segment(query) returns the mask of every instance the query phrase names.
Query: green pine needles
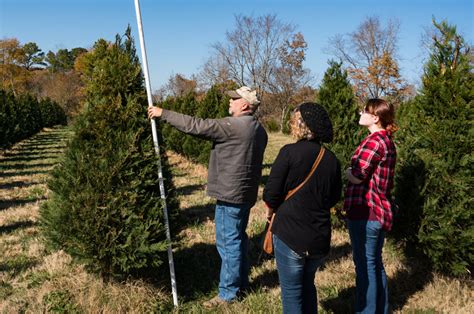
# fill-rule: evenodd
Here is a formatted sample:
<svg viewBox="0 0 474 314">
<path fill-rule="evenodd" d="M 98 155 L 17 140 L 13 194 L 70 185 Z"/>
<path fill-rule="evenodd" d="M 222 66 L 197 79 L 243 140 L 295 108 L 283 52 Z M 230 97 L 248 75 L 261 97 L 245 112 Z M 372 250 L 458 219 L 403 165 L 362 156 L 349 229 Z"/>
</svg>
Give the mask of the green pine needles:
<svg viewBox="0 0 474 314">
<path fill-rule="evenodd" d="M 64 158 L 54 170 L 49 185 L 51 192 L 50 198 L 40 209 L 40 218 L 44 235 L 54 247 L 61 248 L 87 265 L 90 270 L 97 272 L 107 278 L 118 278 L 160 265 L 166 257 L 163 253 L 167 245 L 159 188 L 157 159 L 153 147 L 150 126 L 146 112 L 146 98 L 140 66 L 128 27 L 123 40 L 118 36 L 113 44 L 101 40 L 97 41 L 92 50 L 80 60 L 80 69 L 85 80 L 87 97 L 85 110 L 78 118 L 74 126 L 75 135 L 70 142 Z M 166 159 L 161 155 L 165 179 L 170 178 Z M 168 195 L 168 209 L 174 209 L 174 199 Z M 166 191 L 170 191 L 170 181 L 166 181 Z"/>
<path fill-rule="evenodd" d="M 456 32 L 456 28 L 444 22 L 438 23 L 433 21 L 436 33 L 433 39 L 430 58 L 426 64 L 420 94 L 412 101 L 403 105 L 399 113 L 401 129 L 400 138 L 399 162 L 397 166 L 396 193 L 400 203 L 401 213 L 394 225 L 399 231 L 412 233 L 417 239 L 423 250 L 431 260 L 435 269 L 454 275 L 468 275 L 472 270 L 474 262 L 474 254 L 473 167 L 473 146 L 474 132 L 473 125 L 474 79 L 472 57 L 469 47 Z"/>
</svg>

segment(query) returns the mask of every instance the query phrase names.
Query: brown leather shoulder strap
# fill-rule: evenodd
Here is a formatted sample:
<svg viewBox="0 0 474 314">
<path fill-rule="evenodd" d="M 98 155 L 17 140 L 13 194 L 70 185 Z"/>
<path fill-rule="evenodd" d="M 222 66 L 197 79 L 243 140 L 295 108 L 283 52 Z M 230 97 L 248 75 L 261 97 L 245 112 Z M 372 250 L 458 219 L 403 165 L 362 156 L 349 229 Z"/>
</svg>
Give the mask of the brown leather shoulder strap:
<svg viewBox="0 0 474 314">
<path fill-rule="evenodd" d="M 301 183 L 295 188 L 289 191 L 285 198 L 285 200 L 289 199 L 295 193 L 306 183 L 315 171 L 323 157 L 323 156 L 325 152 L 324 146 L 323 148 L 322 145 L 319 153 L 312 167 L 310 172 L 302 183 Z"/>
</svg>

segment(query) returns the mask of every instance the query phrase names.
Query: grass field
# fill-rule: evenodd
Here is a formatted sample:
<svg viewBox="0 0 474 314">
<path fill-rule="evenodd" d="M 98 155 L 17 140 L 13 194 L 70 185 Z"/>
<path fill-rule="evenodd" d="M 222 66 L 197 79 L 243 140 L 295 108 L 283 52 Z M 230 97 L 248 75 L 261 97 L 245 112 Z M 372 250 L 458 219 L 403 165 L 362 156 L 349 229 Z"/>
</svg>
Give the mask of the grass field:
<svg viewBox="0 0 474 314">
<path fill-rule="evenodd" d="M 0 159 L 0 313 L 41 313 L 45 312 L 78 313 L 135 313 L 154 312 L 199 313 L 206 312 L 200 303 L 216 295 L 220 261 L 214 245 L 215 240 L 213 216 L 214 200 L 205 195 L 207 169 L 169 152 L 176 190 L 180 203 L 180 218 L 184 222 L 181 230 L 172 230 L 174 240 L 173 244 L 180 306 L 173 310 L 167 274 L 157 274 L 157 280 L 130 279 L 124 282 L 105 282 L 93 274 L 89 274 L 67 254 L 61 251 L 50 251 L 45 246 L 38 227 L 38 211 L 40 204 L 48 198 L 47 185 L 48 173 L 55 164 L 66 144 L 66 139 L 71 133 L 65 128 L 46 130 L 4 152 Z M 404 256 L 402 249 L 389 240 L 384 249 L 384 259 L 389 280 L 390 298 L 394 312 L 411 313 L 472 313 L 474 308 L 474 291 L 472 281 L 463 281 L 442 276 L 432 272 L 417 258 Z M 260 240 L 265 220 L 261 198 L 252 210 L 248 230 L 250 239 L 251 277 L 252 291 L 240 301 L 211 311 L 221 313 L 273 313 L 281 311 L 280 292 L 274 259 L 264 259 L 258 262 Z M 354 271 L 347 231 L 341 228 L 333 232 L 332 249 L 326 265 L 316 274 L 320 313 L 351 313 L 354 294 Z M 281 146 L 292 141 L 289 137 L 279 134 L 271 134 L 264 162 L 264 180 L 268 175 L 273 161 Z"/>
</svg>

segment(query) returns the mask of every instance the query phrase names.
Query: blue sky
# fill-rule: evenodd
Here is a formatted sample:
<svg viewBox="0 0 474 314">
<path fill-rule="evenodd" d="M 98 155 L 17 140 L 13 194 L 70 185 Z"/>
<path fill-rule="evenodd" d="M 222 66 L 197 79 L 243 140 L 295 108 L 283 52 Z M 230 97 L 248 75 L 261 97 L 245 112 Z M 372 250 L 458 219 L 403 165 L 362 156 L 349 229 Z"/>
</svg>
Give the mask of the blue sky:
<svg viewBox="0 0 474 314">
<path fill-rule="evenodd" d="M 225 32 L 234 28 L 234 18 L 236 14 L 259 16 L 274 13 L 282 22 L 294 24 L 303 34 L 308 44 L 305 66 L 311 70 L 318 84 L 326 69 L 328 59 L 334 57 L 326 52 L 329 38 L 335 35 L 353 32 L 366 17 L 378 16 L 383 25 L 391 18 L 400 20 L 399 54 L 402 75 L 411 83 L 416 83 L 422 73 L 422 65 L 428 54 L 421 47 L 421 37 L 425 29 L 430 27 L 432 15 L 438 20 L 444 19 L 457 26 L 458 30 L 470 44 L 474 44 L 474 0 L 400 0 L 396 1 L 370 0 L 255 0 L 251 1 L 217 0 L 141 0 L 142 17 L 152 86 L 153 90 L 165 83 L 171 75 L 179 73 L 189 76 L 197 72 L 210 55 L 212 43 L 225 40 Z M 16 37 L 22 44 L 33 41 L 44 51 L 78 47 L 90 48 L 98 38 L 113 40 L 118 32 L 122 34 L 130 23 L 139 48 L 134 0 L 0 0 L 0 38 Z"/>
</svg>

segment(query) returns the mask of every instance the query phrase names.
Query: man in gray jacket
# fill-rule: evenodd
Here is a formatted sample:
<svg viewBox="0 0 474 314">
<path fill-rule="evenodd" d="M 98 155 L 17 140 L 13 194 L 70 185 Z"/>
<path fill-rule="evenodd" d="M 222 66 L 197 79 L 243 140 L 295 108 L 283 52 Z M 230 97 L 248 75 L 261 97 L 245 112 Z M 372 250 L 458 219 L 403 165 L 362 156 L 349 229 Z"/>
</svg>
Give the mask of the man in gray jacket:
<svg viewBox="0 0 474 314">
<path fill-rule="evenodd" d="M 217 199 L 215 211 L 216 239 L 216 246 L 222 261 L 221 266 L 219 288 L 219 294 L 203 304 L 207 307 L 213 307 L 225 303 L 232 302 L 237 296 L 238 292 L 246 289 L 249 283 L 248 279 L 249 267 L 247 252 L 248 248 L 248 238 L 246 231 L 250 210 L 256 202 L 259 182 L 261 178 L 262 166 L 264 152 L 267 142 L 267 134 L 263 127 L 253 115 L 259 104 L 256 92 L 248 87 L 244 86 L 236 90 L 226 92 L 230 96 L 229 107 L 230 117 L 219 119 L 202 119 L 182 114 L 156 107 L 150 107 L 147 112 L 150 118 L 160 118 L 186 134 L 196 135 L 213 141 L 209 164 L 207 194 Z"/>
</svg>

